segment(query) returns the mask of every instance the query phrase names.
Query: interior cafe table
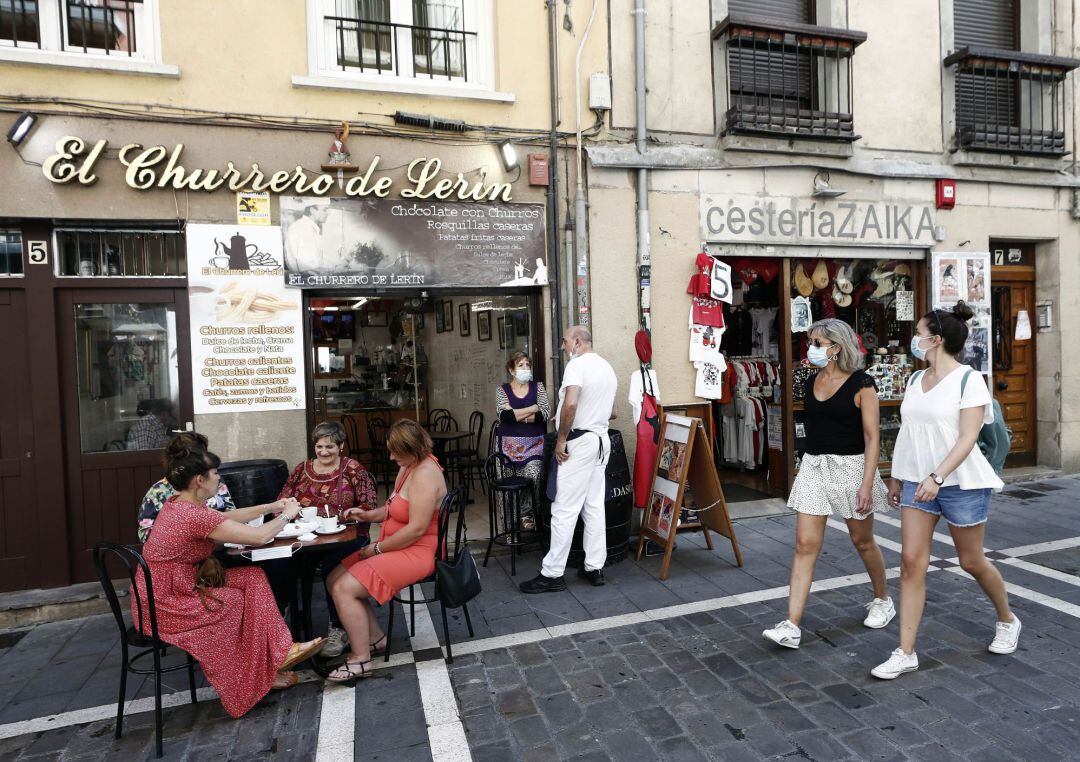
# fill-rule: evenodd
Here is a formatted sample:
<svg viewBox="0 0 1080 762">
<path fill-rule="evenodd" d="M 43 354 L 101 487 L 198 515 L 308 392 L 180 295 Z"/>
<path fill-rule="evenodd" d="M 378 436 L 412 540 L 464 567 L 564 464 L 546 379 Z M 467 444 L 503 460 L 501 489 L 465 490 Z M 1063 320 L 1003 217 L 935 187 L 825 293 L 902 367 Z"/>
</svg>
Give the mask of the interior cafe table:
<svg viewBox="0 0 1080 762">
<path fill-rule="evenodd" d="M 289 562 L 300 584 L 300 601 L 295 600 L 295 585 L 290 606 L 290 625 L 294 638 L 299 634 L 304 642 L 314 637 L 311 607 L 313 585 L 316 568 L 321 557 L 328 550 L 344 543 L 353 543 L 357 538 L 356 522 L 343 523 L 340 531 L 330 534 L 316 534 L 316 540 L 302 541 L 295 537 L 277 539 L 263 546 L 231 547 L 227 550 L 229 565 L 253 564 L 260 565 L 276 559 L 253 561 L 243 554 L 250 554 L 252 550 L 292 546 L 294 550 Z"/>
</svg>

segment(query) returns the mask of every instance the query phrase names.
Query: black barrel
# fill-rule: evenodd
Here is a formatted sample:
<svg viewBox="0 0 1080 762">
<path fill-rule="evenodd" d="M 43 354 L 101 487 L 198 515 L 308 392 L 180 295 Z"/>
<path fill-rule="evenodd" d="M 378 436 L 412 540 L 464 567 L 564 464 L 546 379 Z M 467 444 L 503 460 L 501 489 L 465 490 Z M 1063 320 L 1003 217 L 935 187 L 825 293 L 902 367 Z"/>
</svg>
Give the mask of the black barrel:
<svg viewBox="0 0 1080 762">
<path fill-rule="evenodd" d="M 605 505 L 607 545 L 607 566 L 622 560 L 627 556 L 631 520 L 633 513 L 633 489 L 632 476 L 626 455 L 621 432 L 613 429 L 609 431 L 611 454 L 606 470 L 606 482 Z M 579 518 L 574 534 L 568 560 L 568 566 L 579 568 L 584 564 L 583 538 L 584 524 L 583 519 Z M 553 432 L 545 436 L 544 465 L 541 484 L 545 486 L 553 459 L 554 447 L 557 435 Z M 541 497 L 542 505 L 541 522 L 545 530 L 550 531 L 550 502 L 545 495 Z"/>
<path fill-rule="evenodd" d="M 219 469 L 219 474 L 229 489 L 237 508 L 243 508 L 275 502 L 289 475 L 289 468 L 285 461 L 278 459 L 258 459 L 222 463 Z"/>
</svg>

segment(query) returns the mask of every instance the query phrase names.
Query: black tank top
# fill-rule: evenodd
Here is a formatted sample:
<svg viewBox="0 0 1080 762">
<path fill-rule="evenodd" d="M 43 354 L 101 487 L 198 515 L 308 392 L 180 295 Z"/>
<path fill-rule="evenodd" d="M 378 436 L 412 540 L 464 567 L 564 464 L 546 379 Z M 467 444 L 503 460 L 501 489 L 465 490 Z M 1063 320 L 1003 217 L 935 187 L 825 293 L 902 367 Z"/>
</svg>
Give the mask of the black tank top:
<svg viewBox="0 0 1080 762">
<path fill-rule="evenodd" d="M 817 374 L 810 376 L 805 383 L 804 410 L 804 421 L 806 429 L 805 453 L 816 455 L 857 455 L 865 453 L 865 443 L 860 409 L 855 405 L 855 396 L 864 388 L 871 387 L 876 390 L 876 384 L 873 378 L 861 370 L 857 370 L 845 381 L 829 399 L 820 402 L 814 395 L 814 383 Z"/>
</svg>

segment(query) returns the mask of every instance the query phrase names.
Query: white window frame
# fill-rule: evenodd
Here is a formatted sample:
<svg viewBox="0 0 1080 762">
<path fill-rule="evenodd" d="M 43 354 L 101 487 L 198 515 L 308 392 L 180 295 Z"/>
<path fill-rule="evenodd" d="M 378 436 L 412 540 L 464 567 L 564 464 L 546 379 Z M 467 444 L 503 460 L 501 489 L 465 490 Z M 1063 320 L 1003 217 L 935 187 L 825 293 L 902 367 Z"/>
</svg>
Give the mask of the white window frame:
<svg viewBox="0 0 1080 762">
<path fill-rule="evenodd" d="M 334 0 L 307 0 L 308 75 L 292 77 L 294 86 L 391 92 L 513 102 L 514 94 L 497 92 L 494 88 L 495 75 L 494 0 L 463 0 L 466 19 L 476 19 L 475 27 L 470 21 L 470 31 L 476 31 L 475 54 L 467 58 L 466 63 L 469 79 L 413 75 L 414 58 L 411 49 L 411 36 L 402 31 L 398 37 L 409 41 L 399 48 L 398 61 L 407 72 L 403 73 L 351 70 L 342 70 L 336 63 L 336 42 L 328 33 L 324 16 L 333 15 Z M 391 22 L 412 25 L 412 0 L 390 0 Z"/>
<path fill-rule="evenodd" d="M 23 236 L 21 229 L 0 227 L 0 235 L 5 237 L 14 236 L 18 238 L 20 253 L 20 259 L 22 271 L 17 273 L 8 272 L 6 269 L 0 271 L 0 279 L 15 278 L 23 278 L 26 274 L 26 270 L 29 264 L 25 255 L 26 242 Z M 5 240 L 2 244 L 7 245 L 9 242 Z"/>
<path fill-rule="evenodd" d="M 66 0 L 38 0 L 40 48 L 21 44 L 17 47 L 9 40 L 0 39 L 0 62 L 55 66 L 88 70 L 104 70 L 172 77 L 179 77 L 179 67 L 164 64 L 161 59 L 161 33 L 159 9 L 159 0 L 145 0 L 135 6 L 135 34 L 136 50 L 129 55 L 124 51 L 113 51 L 107 54 L 104 49 L 61 48 L 66 32 L 62 27 L 67 25 Z"/>
</svg>

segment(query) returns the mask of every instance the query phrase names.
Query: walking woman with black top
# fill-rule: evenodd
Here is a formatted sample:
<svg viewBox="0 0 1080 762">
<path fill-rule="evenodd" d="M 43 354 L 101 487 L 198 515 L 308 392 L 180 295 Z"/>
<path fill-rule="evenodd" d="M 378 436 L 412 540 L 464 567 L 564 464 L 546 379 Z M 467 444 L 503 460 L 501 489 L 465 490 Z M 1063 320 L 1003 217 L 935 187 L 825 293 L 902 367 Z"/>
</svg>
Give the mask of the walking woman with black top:
<svg viewBox="0 0 1080 762">
<path fill-rule="evenodd" d="M 896 614 L 887 592 L 884 559 L 873 535 L 873 511 L 887 510 L 887 491 L 878 471 L 880 436 L 879 404 L 874 380 L 862 370 L 863 358 L 856 335 L 848 324 L 836 318 L 815 322 L 808 331 L 807 361 L 821 370 L 806 380 L 804 418 L 807 445 L 787 505 L 797 512 L 795 553 L 791 572 L 787 619 L 762 633 L 765 638 L 787 648 L 799 648 L 801 637 L 800 626 L 829 517 L 845 519 L 849 535 L 869 574 L 874 596 L 863 624 L 874 629 L 886 627 Z"/>
<path fill-rule="evenodd" d="M 985 557 L 983 543 L 992 490 L 1000 490 L 1004 485 L 977 445 L 982 425 L 994 422 L 992 399 L 982 375 L 955 358 L 965 347 L 972 310 L 961 301 L 951 310 L 932 310 L 919 321 L 910 346 L 915 357 L 930 364 L 928 369 L 912 374 L 901 409 L 902 424 L 896 441 L 889 498 L 891 504 L 901 508 L 902 546 L 900 589 L 900 643 L 887 660 L 870 671 L 873 676 L 887 680 L 918 669 L 915 641 L 926 599 L 925 587 L 933 534 L 938 520 L 943 517 L 948 525 L 962 569 L 973 576 L 997 610 L 995 636 L 987 649 L 994 654 L 1010 654 L 1016 650 L 1021 629 L 1020 620 L 1011 612 L 1006 587 L 1000 572 Z"/>
</svg>

